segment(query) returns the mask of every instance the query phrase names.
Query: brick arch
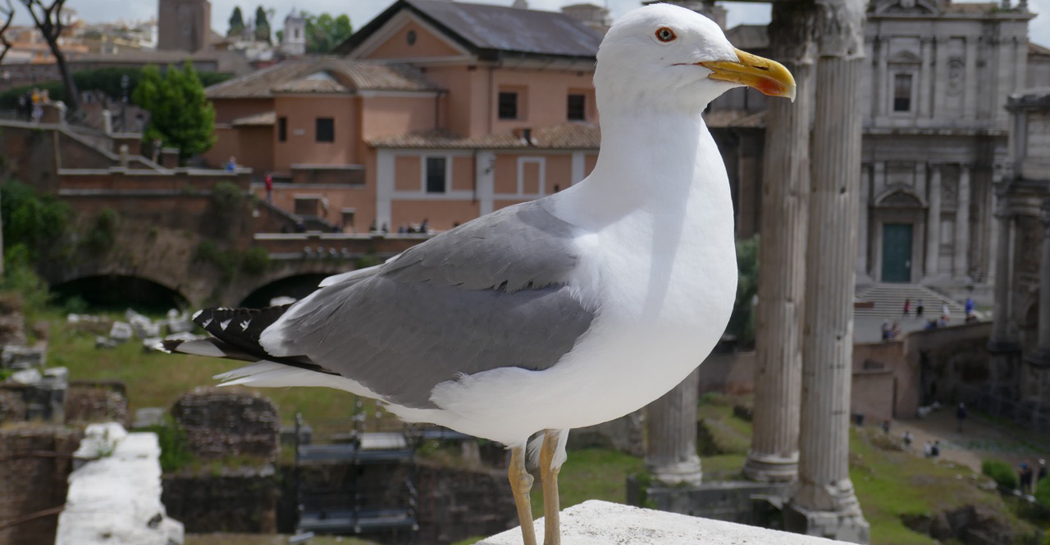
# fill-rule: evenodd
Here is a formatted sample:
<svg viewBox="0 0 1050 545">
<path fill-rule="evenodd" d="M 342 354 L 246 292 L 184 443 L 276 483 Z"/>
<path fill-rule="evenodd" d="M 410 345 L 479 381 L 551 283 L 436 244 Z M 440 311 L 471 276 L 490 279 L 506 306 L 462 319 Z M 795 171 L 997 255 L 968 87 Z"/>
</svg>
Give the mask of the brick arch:
<svg viewBox="0 0 1050 545">
<path fill-rule="evenodd" d="M 91 272 L 80 270 L 78 274 L 54 277 L 47 280 L 52 290 L 57 293 L 71 295 L 78 291 L 84 293 L 82 297 L 90 303 L 109 305 L 126 302 L 141 311 L 143 307 L 160 305 L 179 308 L 189 306 L 192 302 L 183 291 L 162 279 L 152 278 L 132 273 L 113 272 Z M 96 290 L 85 290 L 89 285 Z"/>
</svg>

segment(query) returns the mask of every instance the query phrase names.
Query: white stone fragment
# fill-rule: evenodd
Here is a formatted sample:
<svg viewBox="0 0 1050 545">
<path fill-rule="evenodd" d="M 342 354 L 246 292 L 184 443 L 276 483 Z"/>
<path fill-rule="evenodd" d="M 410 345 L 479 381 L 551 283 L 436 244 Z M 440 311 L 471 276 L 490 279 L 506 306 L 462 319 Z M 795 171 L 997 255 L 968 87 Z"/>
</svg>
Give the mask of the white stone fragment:
<svg viewBox="0 0 1050 545">
<path fill-rule="evenodd" d="M 160 449 L 156 435 L 152 433 L 127 433 L 118 423 L 90 424 L 76 456 L 99 457 L 86 463 L 70 474 L 66 508 L 59 517 L 56 545 L 158 545 L 181 544 L 183 540 L 183 524 L 166 517 L 164 507 L 160 502 L 161 488 Z"/>
<path fill-rule="evenodd" d="M 568 545 L 605 545 L 621 543 L 635 545 L 671 545 L 692 544 L 715 545 L 816 545 L 846 544 L 817 537 L 788 533 L 733 523 L 700 518 L 595 500 L 591 500 L 566 509 L 560 513 L 562 542 Z M 481 541 L 477 545 L 520 545 L 522 541 L 520 528 L 514 528 Z M 543 518 L 535 522 L 537 537 L 544 533 Z"/>
<path fill-rule="evenodd" d="M 40 371 L 36 369 L 27 369 L 23 370 L 17 371 L 11 375 L 9 380 L 19 384 L 30 385 L 39 383 L 42 378 Z"/>
<path fill-rule="evenodd" d="M 134 332 L 131 325 L 127 323 L 118 321 L 113 323 L 109 335 L 110 338 L 119 342 L 125 342 L 133 338 Z"/>
</svg>

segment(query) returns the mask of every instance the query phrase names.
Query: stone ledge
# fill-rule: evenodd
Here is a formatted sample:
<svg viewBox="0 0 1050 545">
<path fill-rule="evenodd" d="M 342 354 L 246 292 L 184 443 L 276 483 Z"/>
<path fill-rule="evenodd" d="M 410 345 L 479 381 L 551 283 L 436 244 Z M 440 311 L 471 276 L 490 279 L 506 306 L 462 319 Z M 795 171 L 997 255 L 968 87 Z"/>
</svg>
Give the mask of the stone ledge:
<svg viewBox="0 0 1050 545">
<path fill-rule="evenodd" d="M 846 544 L 817 537 L 788 533 L 732 523 L 699 518 L 595 500 L 591 500 L 564 510 L 561 514 L 562 540 L 565 545 L 607 545 L 615 543 L 628 543 L 632 545 L 677 545 L 687 543 L 700 543 L 707 545 L 816 545 Z M 522 545 L 520 528 L 514 528 L 481 541 L 477 545 Z M 538 539 L 543 540 L 543 518 L 535 522 Z"/>
</svg>

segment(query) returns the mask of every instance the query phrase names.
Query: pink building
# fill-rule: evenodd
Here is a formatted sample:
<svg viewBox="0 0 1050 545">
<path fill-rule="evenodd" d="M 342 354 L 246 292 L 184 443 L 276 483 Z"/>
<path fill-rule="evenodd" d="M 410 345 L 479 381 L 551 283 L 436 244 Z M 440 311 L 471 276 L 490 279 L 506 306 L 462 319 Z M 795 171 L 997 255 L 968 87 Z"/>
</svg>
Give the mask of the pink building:
<svg viewBox="0 0 1050 545">
<path fill-rule="evenodd" d="M 385 227 L 391 231 L 427 220 L 431 229 L 444 230 L 499 208 L 559 191 L 584 178 L 595 162 L 600 139 L 592 83 L 595 56 L 602 35 L 576 19 L 560 13 L 436 0 L 399 0 L 337 48 L 341 56 L 291 61 L 208 88 L 207 94 L 216 107 L 218 142 L 205 158 L 216 166 L 235 156 L 239 165 L 253 168 L 258 194 L 265 199 L 264 173 L 274 172 L 274 203 L 320 226 L 329 225 L 350 232 Z"/>
</svg>

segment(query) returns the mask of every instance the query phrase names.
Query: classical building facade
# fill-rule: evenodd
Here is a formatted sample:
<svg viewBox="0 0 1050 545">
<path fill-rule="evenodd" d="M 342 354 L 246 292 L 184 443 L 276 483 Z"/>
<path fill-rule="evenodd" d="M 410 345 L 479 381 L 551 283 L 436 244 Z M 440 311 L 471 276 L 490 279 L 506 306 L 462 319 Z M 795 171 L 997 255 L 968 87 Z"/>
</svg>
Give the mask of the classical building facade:
<svg viewBox="0 0 1050 545">
<path fill-rule="evenodd" d="M 994 187 L 1001 182 L 1007 159 L 1007 96 L 1033 83 L 1027 76 L 1030 61 L 1037 77 L 1045 71 L 1045 49 L 1027 43 L 1028 21 L 1034 17 L 1024 3 L 952 3 L 948 0 L 877 0 L 869 5 L 865 30 L 865 59 L 859 107 L 864 115 L 858 249 L 855 263 L 859 285 L 875 282 L 922 283 L 958 297 L 970 296 L 990 304 L 994 274 L 995 223 L 993 219 Z M 739 89 L 715 103 L 707 116 L 724 149 L 738 200 L 738 233 L 743 237 L 758 232 L 764 99 Z M 736 27 L 727 33 L 736 46 L 749 51 L 769 47 L 764 27 Z"/>
</svg>

